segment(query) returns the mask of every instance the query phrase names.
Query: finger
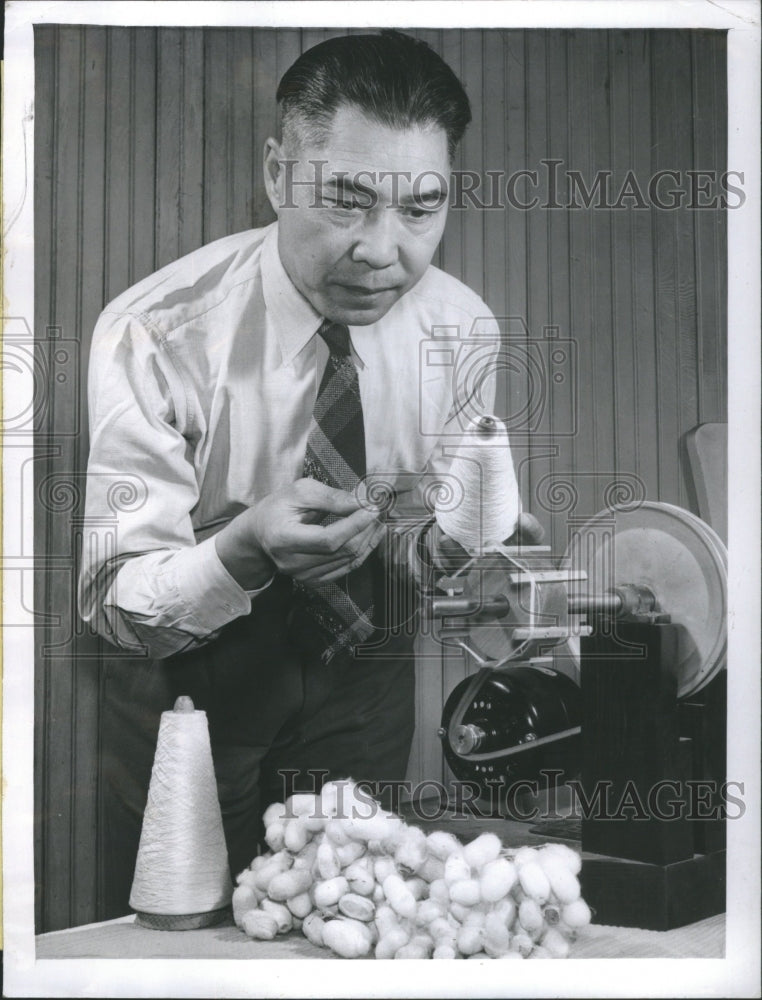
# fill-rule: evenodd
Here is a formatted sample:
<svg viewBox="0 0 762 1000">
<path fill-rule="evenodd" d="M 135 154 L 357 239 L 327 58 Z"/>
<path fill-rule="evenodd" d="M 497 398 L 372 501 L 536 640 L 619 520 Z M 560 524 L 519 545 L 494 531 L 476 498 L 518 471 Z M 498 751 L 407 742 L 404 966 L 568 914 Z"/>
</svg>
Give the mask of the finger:
<svg viewBox="0 0 762 1000">
<path fill-rule="evenodd" d="M 295 553 L 333 555 L 337 554 L 344 544 L 379 519 L 376 513 L 360 509 L 329 525 L 322 525 L 303 523 L 290 524 L 280 543 L 282 548 L 289 548 Z"/>
<path fill-rule="evenodd" d="M 304 570 L 299 572 L 298 579 L 309 585 L 319 586 L 323 583 L 338 580 L 362 565 L 376 547 L 386 532 L 386 528 L 384 524 L 371 525 L 364 533 L 364 538 L 358 548 L 355 539 L 352 543 L 352 549 L 342 550 L 342 555 L 336 558 L 313 565 Z"/>
<path fill-rule="evenodd" d="M 313 479 L 304 478 L 295 483 L 297 501 L 307 509 L 333 513 L 339 515 L 347 515 L 360 508 L 360 501 L 354 493 L 336 489 Z"/>
<path fill-rule="evenodd" d="M 362 564 L 378 544 L 386 529 L 383 524 L 372 524 L 344 547 L 334 557 L 317 559 L 311 559 L 309 564 L 302 567 L 292 575 L 304 582 L 315 581 L 327 574 L 331 574 L 331 578 L 335 579 L 339 575 L 345 575 Z"/>
<path fill-rule="evenodd" d="M 518 544 L 531 545 L 540 544 L 543 540 L 545 534 L 544 529 L 536 517 L 526 512 L 519 513 L 516 529 L 505 544 L 520 545 Z"/>
</svg>

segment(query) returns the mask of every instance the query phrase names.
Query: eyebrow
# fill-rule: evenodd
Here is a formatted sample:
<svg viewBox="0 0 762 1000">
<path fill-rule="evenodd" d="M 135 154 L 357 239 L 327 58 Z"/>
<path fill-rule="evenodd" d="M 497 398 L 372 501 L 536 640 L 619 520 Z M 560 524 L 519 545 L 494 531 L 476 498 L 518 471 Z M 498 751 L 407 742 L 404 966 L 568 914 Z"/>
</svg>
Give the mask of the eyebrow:
<svg viewBox="0 0 762 1000">
<path fill-rule="evenodd" d="M 324 181 L 323 188 L 345 194 L 356 194 L 373 197 L 377 196 L 377 192 L 373 188 L 351 179 L 349 175 L 334 174 Z M 412 206 L 430 203 L 438 204 L 446 199 L 448 191 L 447 185 L 443 188 L 438 182 L 432 187 L 421 190 L 417 195 L 405 194 L 399 196 L 399 204 L 405 206 Z"/>
</svg>

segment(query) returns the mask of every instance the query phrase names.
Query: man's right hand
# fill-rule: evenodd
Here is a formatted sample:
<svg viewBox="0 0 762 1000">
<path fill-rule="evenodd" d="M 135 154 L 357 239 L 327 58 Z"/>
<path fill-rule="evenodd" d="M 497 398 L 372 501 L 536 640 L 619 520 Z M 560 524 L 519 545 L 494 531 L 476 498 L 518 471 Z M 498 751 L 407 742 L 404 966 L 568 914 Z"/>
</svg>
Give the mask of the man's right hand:
<svg viewBox="0 0 762 1000">
<path fill-rule="evenodd" d="M 246 590 L 253 590 L 265 585 L 276 571 L 309 585 L 316 586 L 341 578 L 361 564 L 378 544 L 385 530 L 377 512 L 362 507 L 356 495 L 335 489 L 311 479 L 302 479 L 268 496 L 230 521 L 214 538 L 220 560 L 233 578 Z M 325 526 L 319 523 L 329 513 L 338 516 L 338 520 Z"/>
</svg>

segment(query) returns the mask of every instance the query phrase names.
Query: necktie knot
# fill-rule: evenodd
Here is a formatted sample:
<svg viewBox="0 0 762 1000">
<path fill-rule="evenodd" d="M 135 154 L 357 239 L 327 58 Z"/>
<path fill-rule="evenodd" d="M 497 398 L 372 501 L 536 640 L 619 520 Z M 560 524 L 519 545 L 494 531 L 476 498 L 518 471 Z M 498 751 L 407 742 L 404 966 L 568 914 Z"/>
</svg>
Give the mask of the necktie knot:
<svg viewBox="0 0 762 1000">
<path fill-rule="evenodd" d="M 350 337 L 348 328 L 344 324 L 336 323 L 325 319 L 318 332 L 327 345 L 331 353 L 344 357 L 348 356 L 350 352 Z"/>
</svg>

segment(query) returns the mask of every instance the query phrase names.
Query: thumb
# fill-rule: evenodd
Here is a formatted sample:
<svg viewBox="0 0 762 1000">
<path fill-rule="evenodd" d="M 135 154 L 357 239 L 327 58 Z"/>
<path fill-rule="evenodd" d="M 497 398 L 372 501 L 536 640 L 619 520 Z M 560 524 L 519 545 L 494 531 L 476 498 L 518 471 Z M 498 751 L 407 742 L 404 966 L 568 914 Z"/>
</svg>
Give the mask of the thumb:
<svg viewBox="0 0 762 1000">
<path fill-rule="evenodd" d="M 317 510 L 338 515 L 347 515 L 357 510 L 361 505 L 355 494 L 333 488 L 316 480 L 307 478 L 296 481 L 295 490 L 298 503 L 306 509 Z"/>
</svg>

